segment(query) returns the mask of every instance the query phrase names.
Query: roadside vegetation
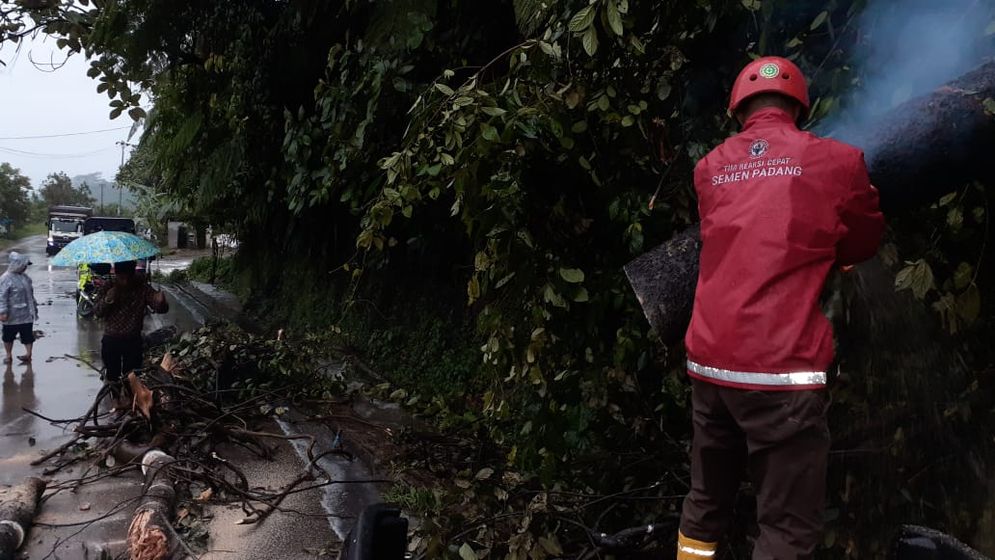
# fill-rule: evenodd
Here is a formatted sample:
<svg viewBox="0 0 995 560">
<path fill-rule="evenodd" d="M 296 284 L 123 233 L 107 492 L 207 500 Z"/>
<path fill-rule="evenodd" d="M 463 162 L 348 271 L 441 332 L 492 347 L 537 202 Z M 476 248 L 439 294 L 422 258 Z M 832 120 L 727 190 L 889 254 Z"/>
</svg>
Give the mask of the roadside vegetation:
<svg viewBox="0 0 995 560">
<path fill-rule="evenodd" d="M 1 16 L 22 32 L 40 20 L 68 52 L 91 56 L 90 76 L 109 98 L 112 115 L 144 122 L 146 134 L 118 178 L 140 193 L 139 213 L 153 223 L 171 215 L 234 232 L 240 243 L 236 256 L 216 263 L 198 261 L 185 276 L 213 280 L 240 293 L 262 327 L 318 336 L 379 378 L 370 394 L 402 403 L 456 440 L 452 445 L 405 440 L 395 468 L 406 477 L 390 495 L 426 516 L 415 546 L 418 556 L 538 558 L 585 550 L 585 527 L 607 532 L 658 519 L 669 532 L 687 483 L 688 391 L 682 349 L 660 345 L 628 287 L 621 266 L 697 220 L 690 179 L 695 161 L 735 129 L 725 113 L 726 92 L 737 70 L 754 55 L 788 55 L 812 77 L 814 127 L 849 107 L 848 91 L 873 77 L 851 58 L 876 25 L 860 19 L 868 2 L 845 0 L 766 0 L 674 2 L 659 0 L 396 0 L 392 2 L 276 2 L 258 0 L 107 2 L 86 10 L 67 0 L 36 10 L 4 7 Z M 995 409 L 990 183 L 950 186 L 950 194 L 929 208 L 890 218 L 889 239 L 874 267 L 832 281 L 829 292 L 840 334 L 840 364 L 834 380 L 829 525 L 822 557 L 879 557 L 897 522 L 932 524 L 979 544 L 995 515 L 995 447 L 989 435 Z M 752 496 L 742 493 L 734 548 L 748 541 Z"/>
<path fill-rule="evenodd" d="M 0 237 L 0 250 L 6 249 L 21 240 L 28 237 L 39 235 L 43 235 L 48 231 L 44 223 L 28 223 L 14 228 L 9 232 Z"/>
</svg>

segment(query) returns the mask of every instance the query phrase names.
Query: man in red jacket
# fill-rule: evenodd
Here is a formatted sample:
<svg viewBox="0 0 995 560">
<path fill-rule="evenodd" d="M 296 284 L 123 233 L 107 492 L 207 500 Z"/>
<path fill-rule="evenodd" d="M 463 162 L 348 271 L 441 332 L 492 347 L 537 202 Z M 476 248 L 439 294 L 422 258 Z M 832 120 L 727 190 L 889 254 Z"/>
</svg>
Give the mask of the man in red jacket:
<svg viewBox="0 0 995 560">
<path fill-rule="evenodd" d="M 870 184 L 862 153 L 856 148 L 799 130 L 796 124 L 809 110 L 808 88 L 800 69 L 787 59 L 768 57 L 751 62 L 742 72 L 734 85 L 729 108 L 743 128 L 697 164 L 694 178 L 699 204 L 702 244 L 699 275 L 691 323 L 685 339 L 693 391 L 692 485 L 684 504 L 678 546 L 678 560 L 711 558 L 729 525 L 736 494 L 744 473 L 748 474 L 756 493 L 760 534 L 755 543 L 753 560 L 811 559 L 821 535 L 829 436 L 826 417 L 825 374 L 833 359 L 834 341 L 831 325 L 821 311 L 818 299 L 833 268 L 856 264 L 875 255 L 884 227 L 876 190 Z"/>
</svg>

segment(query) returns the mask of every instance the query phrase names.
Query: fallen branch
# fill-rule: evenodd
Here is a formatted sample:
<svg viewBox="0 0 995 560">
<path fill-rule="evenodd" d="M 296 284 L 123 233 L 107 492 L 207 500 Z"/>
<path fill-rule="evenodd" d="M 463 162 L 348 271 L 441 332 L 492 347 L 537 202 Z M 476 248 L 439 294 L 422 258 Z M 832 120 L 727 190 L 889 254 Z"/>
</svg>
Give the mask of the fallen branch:
<svg viewBox="0 0 995 560">
<path fill-rule="evenodd" d="M 56 449 L 31 462 L 31 466 L 37 466 L 42 464 L 52 458 L 63 453 L 81 440 L 85 436 L 77 435 L 70 440 L 60 446 Z"/>
</svg>

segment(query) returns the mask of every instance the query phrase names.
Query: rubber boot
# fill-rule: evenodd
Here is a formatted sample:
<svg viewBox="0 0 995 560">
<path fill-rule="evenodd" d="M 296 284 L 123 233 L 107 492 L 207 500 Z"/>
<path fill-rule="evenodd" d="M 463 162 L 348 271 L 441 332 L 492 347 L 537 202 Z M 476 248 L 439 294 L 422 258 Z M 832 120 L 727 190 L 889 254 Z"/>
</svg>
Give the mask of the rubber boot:
<svg viewBox="0 0 995 560">
<path fill-rule="evenodd" d="M 705 542 L 692 539 L 679 532 L 678 536 L 677 551 L 677 560 L 701 560 L 715 557 L 718 546 L 718 542 Z"/>
</svg>

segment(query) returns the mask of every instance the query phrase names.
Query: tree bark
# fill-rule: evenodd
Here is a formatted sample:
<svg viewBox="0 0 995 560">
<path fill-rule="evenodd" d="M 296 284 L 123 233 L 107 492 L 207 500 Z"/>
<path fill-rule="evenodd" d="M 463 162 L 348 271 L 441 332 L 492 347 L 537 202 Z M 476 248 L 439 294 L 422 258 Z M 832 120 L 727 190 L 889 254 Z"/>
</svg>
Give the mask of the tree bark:
<svg viewBox="0 0 995 560">
<path fill-rule="evenodd" d="M 144 495 L 133 516 L 128 532 L 129 555 L 132 560 L 164 560 L 171 557 L 179 545 L 172 537 L 173 532 L 170 526 L 176 499 L 174 484 L 169 472 L 169 465 L 174 462 L 174 458 L 158 450 L 151 450 L 142 457 L 143 470 L 145 474 L 146 488 Z"/>
<path fill-rule="evenodd" d="M 995 99 L 995 62 L 989 62 L 926 95 L 909 101 L 858 129 L 842 134 L 839 138 L 864 150 L 872 183 L 879 189 L 882 209 L 889 215 L 931 203 L 943 195 L 972 180 L 993 178 L 995 170 L 988 162 L 995 151 L 995 116 L 986 112 L 985 99 Z M 690 319 L 697 276 L 700 245 L 698 229 L 696 224 L 650 252 L 639 257 L 623 267 L 647 318 L 665 344 L 674 344 L 682 338 Z"/>
<path fill-rule="evenodd" d="M 47 484 L 44 480 L 32 477 L 27 479 L 21 484 L 12 488 L 10 492 L 0 504 L 0 560 L 13 560 L 16 556 L 16 552 L 23 542 L 35 516 L 40 498 L 45 489 Z"/>
</svg>

